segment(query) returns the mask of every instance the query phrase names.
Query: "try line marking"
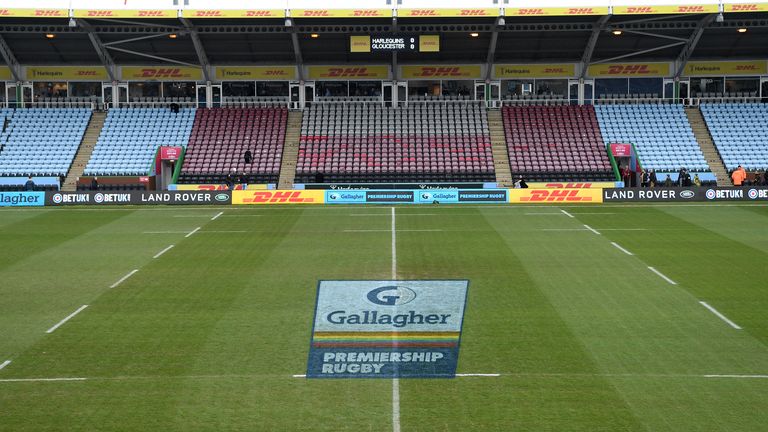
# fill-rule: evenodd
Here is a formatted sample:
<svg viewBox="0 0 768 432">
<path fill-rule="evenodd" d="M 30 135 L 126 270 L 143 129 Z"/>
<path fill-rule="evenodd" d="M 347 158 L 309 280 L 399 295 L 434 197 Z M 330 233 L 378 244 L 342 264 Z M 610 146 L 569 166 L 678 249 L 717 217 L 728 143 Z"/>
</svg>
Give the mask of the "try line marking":
<svg viewBox="0 0 768 432">
<path fill-rule="evenodd" d="M 49 334 L 53 332 L 65 323 L 83 310 L 87 308 L 89 306 L 87 305 L 83 305 L 71 314 L 52 327 L 45 332 Z"/>
<path fill-rule="evenodd" d="M 88 378 L 74 377 L 67 377 L 65 378 L 26 378 L 4 379 L 0 379 L 0 382 L 42 382 L 63 381 L 84 381 Z"/>
<path fill-rule="evenodd" d="M 649 266 L 647 268 L 656 274 L 669 283 L 673 285 L 677 285 L 677 283 L 666 276 L 653 267 Z"/>
<path fill-rule="evenodd" d="M 599 232 L 588 225 L 584 224 L 583 226 L 590 231 L 597 235 L 600 235 L 600 232 Z"/>
<path fill-rule="evenodd" d="M 194 234 L 201 229 L 201 227 L 197 227 L 192 231 L 185 235 L 185 238 L 187 238 Z"/>
<path fill-rule="evenodd" d="M 699 301 L 699 303 L 710 311 L 733 328 L 738 330 L 742 330 L 742 328 L 729 319 L 721 313 L 707 303 L 703 301 Z"/>
<path fill-rule="evenodd" d="M 626 254 L 630 256 L 634 254 L 630 252 L 626 249 L 621 246 L 615 242 L 611 242 L 612 245 L 620 250 Z"/>
<path fill-rule="evenodd" d="M 174 245 L 171 245 L 169 246 L 152 257 L 155 259 L 156 259 L 163 255 L 164 253 L 168 251 L 174 247 Z"/>
<path fill-rule="evenodd" d="M 574 218 L 574 216 L 570 213 L 565 210 L 561 209 L 561 212 L 571 218 Z"/>
<path fill-rule="evenodd" d="M 131 271 L 126 275 L 116 282 L 109 287 L 111 288 L 115 288 L 134 274 L 140 270 L 136 269 L 135 269 Z M 154 257 L 160 256 L 158 255 Z"/>
<path fill-rule="evenodd" d="M 211 218 L 212 221 L 215 220 L 222 215 L 223 215 L 223 212 L 224 211 L 220 212 Z"/>
<path fill-rule="evenodd" d="M 0 364 L 0 370 L 1 370 L 11 363 L 11 360 L 7 360 Z"/>
</svg>

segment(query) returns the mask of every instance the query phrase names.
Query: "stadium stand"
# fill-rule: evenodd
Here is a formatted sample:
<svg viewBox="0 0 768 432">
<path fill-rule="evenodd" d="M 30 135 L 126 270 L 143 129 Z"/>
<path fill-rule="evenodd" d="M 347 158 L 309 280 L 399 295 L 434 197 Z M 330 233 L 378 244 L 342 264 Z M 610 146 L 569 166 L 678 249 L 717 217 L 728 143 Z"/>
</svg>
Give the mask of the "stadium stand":
<svg viewBox="0 0 768 432">
<path fill-rule="evenodd" d="M 510 167 L 513 177 L 521 175 L 526 179 L 544 181 L 608 181 L 615 180 L 592 106 L 505 106 L 502 111 L 510 163 Z"/>
<path fill-rule="evenodd" d="M 69 108 L 56 109 L 36 108 L 27 109 L 0 109 L 0 116 L 5 123 L 4 131 L 0 132 L 0 176 L 61 176 L 66 175 L 79 146 L 91 115 L 91 111 L 87 109 Z"/>
<path fill-rule="evenodd" d="M 729 171 L 735 169 L 739 165 L 750 171 L 768 169 L 768 118 L 768 105 L 751 103 L 729 103 L 727 104 L 702 104 L 700 108 L 716 146 L 726 167 Z"/>
<path fill-rule="evenodd" d="M 147 175 L 152 161 L 159 146 L 176 146 L 183 147 L 187 145 L 195 114 L 195 109 L 183 109 L 177 114 L 166 108 L 125 108 L 110 110 L 90 160 L 84 171 L 84 175 L 89 176 Z"/>
<path fill-rule="evenodd" d="M 276 183 L 279 173 L 288 117 L 286 108 L 215 108 L 211 109 L 198 109 L 187 152 L 179 181 L 183 183 L 221 183 L 233 170 L 239 175 L 245 172 L 249 183 Z M 254 159 L 251 164 L 245 164 L 243 156 L 246 150 L 250 150 Z"/>
<path fill-rule="evenodd" d="M 662 104 L 620 104 L 616 105 L 599 105 L 595 107 L 604 143 L 634 143 L 643 167 L 661 172 L 674 172 L 685 166 L 689 171 L 700 172 L 708 172 L 709 168 L 694 135 L 682 105 Z"/>
<path fill-rule="evenodd" d="M 296 182 L 315 183 L 318 174 L 322 174 L 325 182 L 382 182 L 495 181 L 492 151 L 485 110 L 477 106 L 460 103 L 422 103 L 401 108 L 385 108 L 378 105 L 346 104 L 315 104 L 305 112 L 300 139 Z"/>
</svg>

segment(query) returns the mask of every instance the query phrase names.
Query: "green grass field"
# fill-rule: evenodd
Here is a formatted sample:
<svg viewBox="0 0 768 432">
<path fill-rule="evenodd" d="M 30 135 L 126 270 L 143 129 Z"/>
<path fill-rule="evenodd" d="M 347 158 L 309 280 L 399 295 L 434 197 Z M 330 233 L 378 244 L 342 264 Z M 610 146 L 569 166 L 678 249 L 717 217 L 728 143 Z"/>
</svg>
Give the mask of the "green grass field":
<svg viewBox="0 0 768 432">
<path fill-rule="evenodd" d="M 768 421 L 768 207 L 755 205 L 605 206 L 532 207 L 396 207 L 397 274 L 400 279 L 469 279 L 470 284 L 458 372 L 501 374 L 497 376 L 399 380 L 399 419 L 393 420 L 393 381 L 385 379 L 309 380 L 292 376 L 305 373 L 318 279 L 391 279 L 391 207 L 133 208 L 7 209 L 0 211 L 0 365 L 10 359 L 0 371 L 0 431 L 394 431 L 426 431 L 767 431 Z M 89 306 L 48 334 L 51 328 L 84 305 Z M 114 288 L 109 288 L 135 269 L 139 270 Z M 703 300 L 723 317 L 704 307 Z"/>
</svg>

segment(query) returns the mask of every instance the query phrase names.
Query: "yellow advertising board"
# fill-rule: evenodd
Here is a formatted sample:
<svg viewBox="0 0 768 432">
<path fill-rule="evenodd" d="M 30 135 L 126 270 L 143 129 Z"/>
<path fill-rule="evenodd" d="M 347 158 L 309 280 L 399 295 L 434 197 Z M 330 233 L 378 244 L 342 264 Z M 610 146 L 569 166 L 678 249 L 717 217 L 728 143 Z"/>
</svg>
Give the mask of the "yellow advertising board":
<svg viewBox="0 0 768 432">
<path fill-rule="evenodd" d="M 216 69 L 216 79 L 224 81 L 247 80 L 249 81 L 286 80 L 295 80 L 297 75 L 295 66 L 218 66 Z"/>
<path fill-rule="evenodd" d="M 537 204 L 553 204 L 576 203 L 603 203 L 602 188 L 564 188 L 532 189 L 509 189 L 508 192 L 510 203 Z"/>
<path fill-rule="evenodd" d="M 84 9 L 75 9 L 73 12 L 74 17 L 79 18 L 178 18 L 178 11 L 169 9 Z"/>
<path fill-rule="evenodd" d="M 121 68 L 121 74 L 122 80 L 129 81 L 198 81 L 202 80 L 202 72 L 201 68 L 176 66 L 151 66 L 143 67 L 125 66 Z"/>
<path fill-rule="evenodd" d="M 421 35 L 419 38 L 419 52 L 440 52 L 440 35 Z"/>
<path fill-rule="evenodd" d="M 308 79 L 313 80 L 374 80 L 387 79 L 389 76 L 389 66 L 382 65 L 341 66 L 308 66 Z"/>
<path fill-rule="evenodd" d="M 608 7 L 569 7 L 539 8 L 528 7 L 524 8 L 505 8 L 505 15 L 510 16 L 580 16 L 603 15 L 607 15 L 609 10 Z"/>
<path fill-rule="evenodd" d="M 439 65 L 426 65 L 422 66 L 400 66 L 400 76 L 405 79 L 481 79 L 481 66 L 477 65 L 460 65 L 455 66 Z"/>
<path fill-rule="evenodd" d="M 616 188 L 616 182 L 529 182 L 528 185 L 530 189 L 559 189 L 563 188 L 568 189 L 589 189 Z"/>
<path fill-rule="evenodd" d="M 368 34 L 367 36 L 350 36 L 350 52 L 357 52 L 366 53 L 371 51 L 371 38 Z"/>
<path fill-rule="evenodd" d="M 41 18 L 52 17 L 68 17 L 70 12 L 66 9 L 31 8 L 0 8 L 0 18 L 5 17 L 18 17 L 23 18 L 36 17 Z"/>
<path fill-rule="evenodd" d="M 575 68 L 575 64 L 500 64 L 494 66 L 494 77 L 498 79 L 511 78 L 545 78 L 572 77 L 576 75 Z"/>
<path fill-rule="evenodd" d="M 768 61 L 764 60 L 756 61 L 721 61 L 691 62 L 686 63 L 683 73 L 684 76 L 723 76 L 746 75 L 751 76 L 764 75 L 768 74 Z"/>
<path fill-rule="evenodd" d="M 284 204 L 323 204 L 325 200 L 325 190 L 286 190 L 238 191 L 236 190 L 232 192 L 232 204 L 237 205 L 261 205 Z"/>
<path fill-rule="evenodd" d="M 659 62 L 655 63 L 615 63 L 593 64 L 588 67 L 588 76 L 593 77 L 664 77 L 670 75 L 670 64 L 665 62 Z"/>
<path fill-rule="evenodd" d="M 225 191 L 230 190 L 229 185 L 219 184 L 176 184 L 173 190 L 182 191 Z M 245 190 L 249 191 L 254 190 L 268 190 L 268 184 L 248 184 Z M 243 191 L 243 185 L 235 185 L 235 190 Z"/>
<path fill-rule="evenodd" d="M 291 17 L 296 18 L 387 18 L 392 17 L 392 9 L 291 9 L 290 12 Z"/>
<path fill-rule="evenodd" d="M 182 11 L 182 16 L 186 18 L 285 18 L 285 11 L 282 9 L 242 9 L 234 10 L 204 9 L 186 9 Z"/>
<path fill-rule="evenodd" d="M 30 66 L 26 68 L 26 79 L 32 81 L 108 81 L 109 77 L 106 70 L 103 66 L 60 66 L 48 67 Z"/>
<path fill-rule="evenodd" d="M 724 12 L 728 13 L 739 12 L 768 12 L 768 3 L 739 3 L 737 4 L 724 4 Z"/>
<path fill-rule="evenodd" d="M 656 14 L 690 14 L 713 13 L 719 13 L 719 4 L 692 4 L 690 5 L 664 5 L 642 6 L 613 6 L 613 15 L 633 15 Z"/>
<path fill-rule="evenodd" d="M 496 17 L 500 15 L 500 12 L 498 8 L 469 8 L 455 9 L 433 8 L 406 8 L 402 9 L 398 9 L 398 17 L 416 18 L 423 17 Z"/>
<path fill-rule="evenodd" d="M 0 66 L 0 81 L 9 81 L 14 80 L 11 71 L 9 67 Z"/>
</svg>

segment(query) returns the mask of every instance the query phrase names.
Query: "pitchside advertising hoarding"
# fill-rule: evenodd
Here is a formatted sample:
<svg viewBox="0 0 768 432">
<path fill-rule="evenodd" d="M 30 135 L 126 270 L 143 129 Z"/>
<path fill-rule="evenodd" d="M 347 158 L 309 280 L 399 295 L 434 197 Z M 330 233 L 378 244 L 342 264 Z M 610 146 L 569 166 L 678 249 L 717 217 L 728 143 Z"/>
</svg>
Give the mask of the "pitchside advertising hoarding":
<svg viewBox="0 0 768 432">
<path fill-rule="evenodd" d="M 768 188 L 764 187 L 700 187 L 696 188 L 642 188 L 620 189 L 602 189 L 603 202 L 676 202 L 697 201 L 701 202 L 732 201 L 768 201 Z"/>
<path fill-rule="evenodd" d="M 367 281 L 319 281 L 307 370 L 307 378 L 450 378 L 455 377 L 468 287 L 468 280 Z"/>
<path fill-rule="evenodd" d="M 0 207 L 18 207 L 39 206 L 43 206 L 45 202 L 45 192 L 0 192 Z"/>
<path fill-rule="evenodd" d="M 445 190 L 331 190 L 325 191 L 325 203 L 330 204 L 455 204 L 480 203 L 507 203 L 507 189 L 475 189 L 471 190 L 453 189 Z"/>
<path fill-rule="evenodd" d="M 145 192 L 131 191 L 133 192 L 49 192 L 45 193 L 45 206 L 94 205 L 213 205 L 232 204 L 231 193 L 227 191 L 179 191 Z"/>
</svg>

